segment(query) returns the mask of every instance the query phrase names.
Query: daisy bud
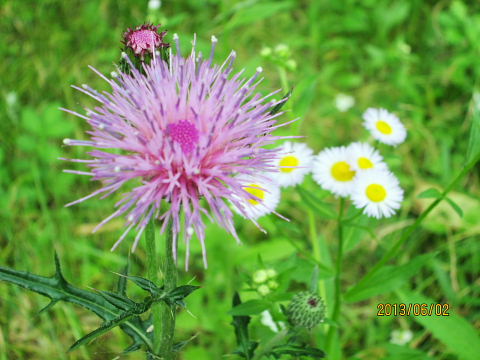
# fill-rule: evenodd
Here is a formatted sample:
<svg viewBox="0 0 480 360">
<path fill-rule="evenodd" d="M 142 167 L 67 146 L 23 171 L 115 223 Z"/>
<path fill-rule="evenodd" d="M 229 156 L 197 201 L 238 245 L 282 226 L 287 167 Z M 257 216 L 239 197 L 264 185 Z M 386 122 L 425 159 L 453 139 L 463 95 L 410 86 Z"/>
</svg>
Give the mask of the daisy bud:
<svg viewBox="0 0 480 360">
<path fill-rule="evenodd" d="M 264 296 L 268 295 L 271 291 L 269 287 L 266 285 L 262 285 L 258 287 L 257 291 L 260 295 Z"/>
<path fill-rule="evenodd" d="M 253 275 L 253 280 L 254 282 L 259 284 L 264 282 L 267 280 L 268 276 L 266 271 L 264 270 L 257 270 Z"/>
<path fill-rule="evenodd" d="M 323 322 L 325 318 L 325 305 L 322 299 L 314 293 L 306 291 L 298 293 L 294 296 L 287 309 L 287 316 L 290 323 L 295 326 L 310 329 Z"/>
</svg>

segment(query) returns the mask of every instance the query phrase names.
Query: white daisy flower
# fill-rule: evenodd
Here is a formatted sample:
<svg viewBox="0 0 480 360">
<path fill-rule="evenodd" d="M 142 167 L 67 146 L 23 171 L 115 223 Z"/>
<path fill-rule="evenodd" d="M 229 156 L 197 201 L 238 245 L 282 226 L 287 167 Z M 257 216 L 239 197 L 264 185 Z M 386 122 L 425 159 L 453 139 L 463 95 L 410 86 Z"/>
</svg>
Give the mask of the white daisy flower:
<svg viewBox="0 0 480 360">
<path fill-rule="evenodd" d="M 359 171 L 375 169 L 380 170 L 387 170 L 388 168 L 378 150 L 373 147 L 367 143 L 357 142 L 349 144 L 348 149 L 350 160 L 350 164 L 355 171 Z"/>
<path fill-rule="evenodd" d="M 392 216 L 400 208 L 403 197 L 403 191 L 399 185 L 399 181 L 390 171 L 380 170 L 371 170 L 359 172 L 356 178 L 354 186 L 354 190 L 351 197 L 354 205 L 358 208 L 364 208 L 363 213 L 371 217 L 379 218 Z"/>
<path fill-rule="evenodd" d="M 276 183 L 249 177 L 245 177 L 242 179 L 244 184 L 243 189 L 247 192 L 245 198 L 238 198 L 237 200 L 241 208 L 240 210 L 236 205 L 233 206 L 234 210 L 242 216 L 246 218 L 255 220 L 274 211 L 278 205 L 280 198 L 280 188 Z"/>
<path fill-rule="evenodd" d="M 349 152 L 346 147 L 342 146 L 340 147 L 336 147 L 328 148 L 320 152 L 313 161 L 312 171 L 314 180 L 321 186 L 339 196 L 344 197 L 349 196 L 352 190 L 355 176 L 355 172 L 349 163 Z"/>
<path fill-rule="evenodd" d="M 305 143 L 299 143 L 285 142 L 282 146 L 280 152 L 282 154 L 280 158 L 275 161 L 274 166 L 278 168 L 279 172 L 275 174 L 275 180 L 281 187 L 296 185 L 302 182 L 305 175 L 311 171 L 311 164 L 313 160 L 313 151 Z"/>
<path fill-rule="evenodd" d="M 374 138 L 386 144 L 395 146 L 401 143 L 406 139 L 407 133 L 405 128 L 398 118 L 398 117 L 384 109 L 368 108 L 363 115 L 364 122 L 363 124 L 366 129 L 369 130 Z"/>
</svg>

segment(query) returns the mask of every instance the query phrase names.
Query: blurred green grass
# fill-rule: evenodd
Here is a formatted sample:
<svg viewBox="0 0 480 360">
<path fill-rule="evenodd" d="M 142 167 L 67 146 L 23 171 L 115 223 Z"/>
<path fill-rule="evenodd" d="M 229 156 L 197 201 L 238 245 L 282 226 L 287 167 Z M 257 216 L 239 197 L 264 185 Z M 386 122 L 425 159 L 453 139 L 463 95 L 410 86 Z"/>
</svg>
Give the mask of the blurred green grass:
<svg viewBox="0 0 480 360">
<path fill-rule="evenodd" d="M 426 200 L 416 200 L 415 195 L 429 186 L 443 186 L 464 163 L 470 119 L 469 108 L 479 74 L 480 4 L 467 1 L 306 1 L 240 1 L 212 0 L 164 1 L 160 10 L 148 13 L 146 2 L 30 0 L 24 1 L 5 1 L 0 4 L 1 24 L 0 61 L 0 264 L 47 275 L 53 271 L 53 248 L 60 253 L 67 277 L 78 285 L 105 289 L 114 286 L 114 272 L 126 262 L 128 241 L 114 253 L 108 251 L 120 234 L 122 222 L 116 222 L 98 234 L 90 234 L 91 227 L 110 213 L 115 199 L 90 201 L 69 209 L 62 206 L 99 186 L 79 177 L 60 172 L 67 166 L 56 158 L 74 155 L 61 145 L 63 137 L 84 138 L 85 123 L 58 110 L 59 106 L 79 110 L 94 103 L 69 87 L 84 83 L 103 89 L 106 85 L 86 67 L 91 65 L 108 74 L 119 57 L 121 35 L 125 28 L 150 20 L 164 24 L 171 33 L 178 32 L 186 52 L 193 32 L 197 34 L 199 46 L 206 53 L 212 33 L 220 39 L 216 58 L 219 62 L 234 48 L 238 53 L 236 69 L 246 68 L 250 74 L 260 64 L 266 71 L 261 91 L 268 92 L 282 85 L 276 67 L 259 55 L 263 47 L 287 43 L 297 64 L 296 71 L 288 72 L 288 80 L 295 88 L 284 120 L 299 116 L 301 120 L 289 130 L 306 136 L 306 141 L 316 152 L 325 147 L 365 138 L 359 115 L 369 106 L 381 106 L 396 112 L 409 129 L 408 141 L 393 152 L 384 148 L 408 195 L 400 217 L 382 223 L 375 241 L 366 233 L 351 235 L 343 284 L 349 288 L 383 252 L 395 232 L 424 208 Z M 193 317 L 184 311 L 179 317 L 179 339 L 199 334 L 186 351 L 184 359 L 218 359 L 235 349 L 228 311 L 233 290 L 243 288 L 244 276 L 259 269 L 258 256 L 274 268 L 299 247 L 309 251 L 308 224 L 299 195 L 294 189 L 284 192 L 280 212 L 293 220 L 286 226 L 280 219 L 264 218 L 261 223 L 270 231 L 267 237 L 238 218 L 239 233 L 245 244 L 240 247 L 213 223 L 208 229 L 209 270 L 202 269 L 200 250 L 194 245 L 192 271 L 180 273 L 184 283 L 195 276 L 203 289 L 187 301 Z M 446 206 L 440 208 L 406 244 L 401 261 L 407 261 L 420 253 L 438 250 L 440 254 L 410 282 L 410 287 L 440 302 L 447 302 L 476 328 L 480 327 L 479 296 L 479 171 L 470 175 L 453 196 L 466 213 L 461 219 Z M 78 352 L 65 354 L 70 343 L 100 322 L 80 309 L 62 305 L 48 314 L 36 315 L 47 299 L 0 283 L 0 359 L 111 359 L 128 344 L 125 336 L 116 331 Z M 398 293 L 346 306 L 343 315 L 346 321 L 343 338 L 349 359 L 401 359 L 387 355 L 392 329 L 410 328 L 415 334 L 411 345 L 436 359 L 457 359 L 456 355 L 411 318 L 375 318 L 377 302 L 399 302 Z M 357 104 L 346 113 L 339 112 L 334 103 L 338 93 L 353 95 Z M 334 226 L 319 219 L 320 236 L 333 247 Z M 292 275 L 293 284 L 310 281 L 311 263 Z M 254 332 L 257 337 L 267 330 L 256 322 Z M 134 272 L 143 273 L 142 262 L 138 259 Z M 318 191 L 309 179 L 306 186 L 312 191 Z M 136 256 L 144 258 L 141 245 Z M 142 353 L 128 358 L 142 358 Z"/>
</svg>

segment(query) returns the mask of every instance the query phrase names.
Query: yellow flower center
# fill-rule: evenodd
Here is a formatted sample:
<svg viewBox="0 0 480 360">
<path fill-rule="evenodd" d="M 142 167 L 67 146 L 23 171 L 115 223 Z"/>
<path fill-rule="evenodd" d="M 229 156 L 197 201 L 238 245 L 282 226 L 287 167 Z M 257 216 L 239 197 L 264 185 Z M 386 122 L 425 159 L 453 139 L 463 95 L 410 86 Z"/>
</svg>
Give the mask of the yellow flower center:
<svg viewBox="0 0 480 360">
<path fill-rule="evenodd" d="M 335 180 L 344 182 L 349 181 L 353 179 L 355 175 L 355 171 L 351 170 L 350 166 L 347 162 L 343 161 L 341 161 L 334 164 L 331 169 L 331 173 Z"/>
<path fill-rule="evenodd" d="M 298 158 L 294 156 L 290 155 L 281 159 L 280 164 L 280 171 L 284 173 L 289 173 L 293 171 L 299 164 L 300 162 Z"/>
<path fill-rule="evenodd" d="M 249 184 L 248 187 L 244 187 L 244 190 L 257 198 L 261 200 L 263 200 L 265 196 L 265 192 L 259 185 L 255 184 Z M 253 205 L 257 205 L 261 202 L 255 199 L 248 199 L 248 202 Z"/>
<path fill-rule="evenodd" d="M 360 157 L 357 162 L 360 169 L 366 169 L 373 168 L 374 166 L 373 162 L 367 158 L 365 157 Z"/>
<path fill-rule="evenodd" d="M 368 199 L 374 202 L 379 202 L 384 201 L 387 195 L 387 191 L 384 186 L 377 184 L 371 184 L 367 186 L 366 191 L 366 195 Z"/>
<path fill-rule="evenodd" d="M 392 133 L 392 127 L 386 122 L 382 120 L 378 120 L 376 124 L 377 129 L 383 134 L 384 134 L 388 135 Z"/>
</svg>

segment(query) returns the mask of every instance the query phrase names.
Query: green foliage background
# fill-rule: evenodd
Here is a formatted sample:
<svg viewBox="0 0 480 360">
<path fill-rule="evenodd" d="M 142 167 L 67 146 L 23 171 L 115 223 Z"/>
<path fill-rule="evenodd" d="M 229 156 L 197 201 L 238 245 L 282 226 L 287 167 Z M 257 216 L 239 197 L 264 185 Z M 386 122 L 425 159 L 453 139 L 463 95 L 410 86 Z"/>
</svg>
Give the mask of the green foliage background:
<svg viewBox="0 0 480 360">
<path fill-rule="evenodd" d="M 113 222 L 96 235 L 89 233 L 96 223 L 111 213 L 115 199 L 89 201 L 68 209 L 62 205 L 94 190 L 98 185 L 78 176 L 62 173 L 67 164 L 57 160 L 62 156 L 82 156 L 82 148 L 76 153 L 62 145 L 62 138 L 85 138 L 86 124 L 57 110 L 60 106 L 81 111 L 92 102 L 69 86 L 84 83 L 104 90 L 105 84 L 86 66 L 91 65 L 108 74 L 119 57 L 121 35 L 125 28 L 150 21 L 163 23 L 171 33 L 178 32 L 185 50 L 195 32 L 201 49 L 207 53 L 211 34 L 219 38 L 216 59 L 220 62 L 234 48 L 238 53 L 236 69 L 246 68 L 250 75 L 259 64 L 264 68 L 266 79 L 260 88 L 265 93 L 281 86 L 278 68 L 260 55 L 262 47 L 288 44 L 298 68 L 286 74 L 295 91 L 283 119 L 302 118 L 288 132 L 302 134 L 317 153 L 322 148 L 367 138 L 361 124 L 361 114 L 368 106 L 384 107 L 397 113 L 409 129 L 408 141 L 394 150 L 383 148 L 407 195 L 401 214 L 374 227 L 378 223 L 362 217 L 363 225 L 374 229 L 374 235 L 355 227 L 348 229 L 343 287 L 348 290 L 379 259 L 396 237 L 432 200 L 416 198 L 420 192 L 432 186 L 442 188 L 464 164 L 480 66 L 480 4 L 472 1 L 374 0 L 326 0 L 164 1 L 160 10 L 148 13 L 147 1 L 81 0 L 4 0 L 0 6 L 0 264 L 45 275 L 53 273 L 53 248 L 59 252 L 66 277 L 78 286 L 111 289 L 116 279 L 115 272 L 127 262 L 129 239 L 113 253 L 108 250 L 121 233 L 122 221 Z M 477 167 L 450 196 L 465 212 L 462 218 L 447 204 L 441 205 L 408 240 L 396 261 L 401 275 L 382 278 L 377 288 L 351 298 L 342 311 L 342 341 L 347 359 L 477 359 L 467 348 L 479 349 L 480 311 L 479 175 Z M 194 247 L 190 272 L 180 274 L 183 284 L 192 279 L 203 287 L 188 299 L 189 312 L 180 313 L 177 338 L 184 339 L 197 335 L 183 355 L 183 359 L 220 359 L 234 350 L 235 343 L 229 312 L 233 291 L 247 288 L 248 277 L 264 266 L 276 268 L 284 293 L 307 288 L 314 264 L 306 254 L 311 254 L 313 241 L 321 243 L 321 262 L 330 267 L 335 246 L 335 225 L 318 213 L 314 221 L 305 215 L 312 210 L 295 189 L 284 191 L 279 211 L 291 219 L 290 224 L 269 216 L 260 221 L 270 232 L 265 236 L 251 224 L 238 219 L 238 229 L 244 244 L 240 246 L 213 223 L 208 228 L 209 269 L 203 270 L 199 246 Z M 129 342 L 118 329 L 76 352 L 65 353 L 72 342 L 99 325 L 99 319 L 80 309 L 62 303 L 48 313 L 37 313 L 49 300 L 2 283 L 0 287 L 0 359 L 113 359 Z M 451 318 L 376 317 L 378 303 L 434 302 L 451 304 Z M 415 336 L 407 346 L 399 346 L 388 343 L 394 329 L 410 329 Z M 354 96 L 357 104 L 345 114 L 335 108 L 335 98 L 339 92 Z M 144 246 L 140 246 L 134 257 L 134 273 L 143 274 Z M 253 337 L 264 338 L 273 335 L 256 319 L 252 325 Z M 328 295 L 332 289 L 332 273 L 320 270 Z M 321 198 L 326 195 L 309 178 L 304 186 Z M 322 344 L 323 329 L 312 332 L 312 340 Z M 255 292 L 243 291 L 243 299 L 260 297 Z M 433 252 L 435 256 L 417 258 L 421 254 Z M 318 234 L 312 233 L 312 223 L 319 228 Z M 127 358 L 144 358 L 138 353 Z"/>
</svg>

